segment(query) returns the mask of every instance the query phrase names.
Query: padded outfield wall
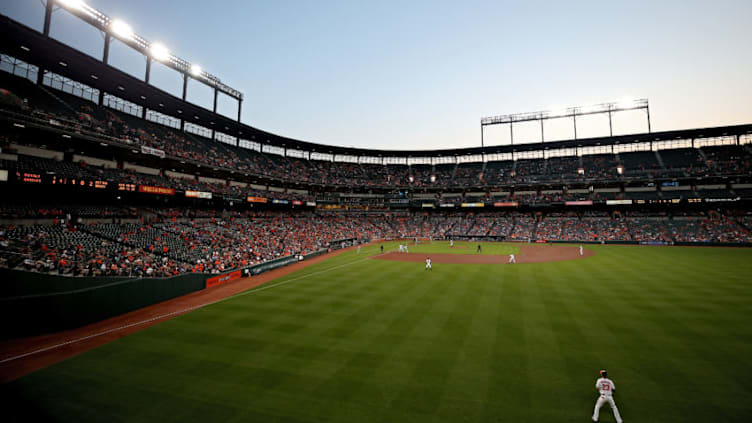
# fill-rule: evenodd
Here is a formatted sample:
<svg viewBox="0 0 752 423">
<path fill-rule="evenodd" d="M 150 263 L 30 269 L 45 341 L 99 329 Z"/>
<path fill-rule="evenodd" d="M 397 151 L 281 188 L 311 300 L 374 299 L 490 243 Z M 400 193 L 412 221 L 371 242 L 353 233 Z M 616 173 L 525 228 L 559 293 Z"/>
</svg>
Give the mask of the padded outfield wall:
<svg viewBox="0 0 752 423">
<path fill-rule="evenodd" d="M 82 326 L 203 289 L 206 283 L 207 274 L 189 274 L 168 278 L 71 277 L 3 269 L 0 273 L 0 318 L 4 323 L 0 338 L 5 339 L 37 335 L 69 329 Z"/>
<path fill-rule="evenodd" d="M 204 289 L 208 289 L 245 276 L 253 276 L 297 262 L 299 258 L 288 256 L 222 274 L 191 273 L 168 278 L 90 277 L 77 277 L 53 275 L 16 270 L 0 269 L 0 319 L 3 323 L 0 333 L 0 339 L 20 338 L 76 328 Z M 305 255 L 306 259 L 324 254 L 326 249 Z"/>
</svg>

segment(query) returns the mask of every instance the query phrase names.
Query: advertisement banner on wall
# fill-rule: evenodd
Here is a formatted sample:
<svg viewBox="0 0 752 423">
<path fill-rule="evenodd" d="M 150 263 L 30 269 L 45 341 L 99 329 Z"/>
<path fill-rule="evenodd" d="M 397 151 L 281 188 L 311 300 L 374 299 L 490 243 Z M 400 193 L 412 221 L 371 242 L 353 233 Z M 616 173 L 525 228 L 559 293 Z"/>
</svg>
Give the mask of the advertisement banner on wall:
<svg viewBox="0 0 752 423">
<path fill-rule="evenodd" d="M 212 277 L 206 280 L 206 289 L 221 285 L 227 282 L 237 279 L 241 277 L 241 271 L 237 270 L 229 273 Z"/>
<path fill-rule="evenodd" d="M 259 265 L 253 266 L 249 268 L 250 274 L 255 276 L 261 273 L 291 264 L 298 262 L 298 258 L 295 256 L 289 256 L 273 260 Z"/>
<path fill-rule="evenodd" d="M 306 204 L 306 206 L 313 207 L 315 207 L 317 203 L 314 201 L 307 201 Z"/>
<path fill-rule="evenodd" d="M 519 203 L 515 201 L 511 202 L 496 202 L 494 203 L 494 207 L 518 207 Z"/>
<path fill-rule="evenodd" d="M 173 188 L 159 187 L 153 186 L 139 185 L 138 191 L 142 193 L 146 193 L 164 195 L 174 195 L 175 191 Z"/>
<path fill-rule="evenodd" d="M 145 154 L 151 154 L 152 156 L 156 156 L 160 158 L 160 159 L 164 159 L 165 155 L 164 151 L 157 148 L 149 147 L 142 145 L 141 148 L 141 152 Z"/>
<path fill-rule="evenodd" d="M 475 208 L 484 207 L 484 203 L 480 202 L 476 202 L 478 203 L 461 203 L 461 207 L 470 208 Z"/>
<path fill-rule="evenodd" d="M 148 154 L 156 156 L 161 158 L 165 158 L 165 152 L 162 150 L 146 146 L 141 146 L 141 152 L 144 154 Z"/>
<path fill-rule="evenodd" d="M 252 197 L 250 196 L 246 198 L 248 202 L 257 203 L 267 203 L 268 199 L 263 197 Z"/>
<path fill-rule="evenodd" d="M 212 199 L 212 192 L 208 192 L 194 191 L 189 190 L 185 192 L 185 196 L 190 198 L 211 199 Z"/>
<path fill-rule="evenodd" d="M 567 201 L 566 200 L 565 205 L 570 206 L 578 206 L 593 205 L 593 204 L 592 200 L 582 200 L 580 201 Z"/>
<path fill-rule="evenodd" d="M 734 202 L 739 201 L 742 199 L 739 197 L 735 197 L 733 198 L 705 198 L 704 201 L 708 203 L 723 202 Z"/>
<path fill-rule="evenodd" d="M 606 204 L 609 205 L 630 205 L 632 204 L 632 200 L 631 199 L 628 199 L 624 200 L 606 200 Z"/>
</svg>

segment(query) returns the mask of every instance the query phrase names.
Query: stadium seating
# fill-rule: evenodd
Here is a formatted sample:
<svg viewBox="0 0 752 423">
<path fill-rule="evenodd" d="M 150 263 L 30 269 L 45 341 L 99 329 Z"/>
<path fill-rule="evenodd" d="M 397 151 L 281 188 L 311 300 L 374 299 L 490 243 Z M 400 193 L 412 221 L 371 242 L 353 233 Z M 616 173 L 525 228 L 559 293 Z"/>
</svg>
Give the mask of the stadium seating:
<svg viewBox="0 0 752 423">
<path fill-rule="evenodd" d="M 21 100 L 1 103 L 5 109 L 30 115 L 48 121 L 53 118 L 57 125 L 72 126 L 79 130 L 87 130 L 129 144 L 143 145 L 164 151 L 168 156 L 286 182 L 308 183 L 328 186 L 381 187 L 446 187 L 489 186 L 505 184 L 567 183 L 589 181 L 613 181 L 636 178 L 703 176 L 710 174 L 731 175 L 749 173 L 752 168 L 752 152 L 740 146 L 724 146 L 654 151 L 642 151 L 616 154 L 604 154 L 494 162 L 429 165 L 379 165 L 309 160 L 266 153 L 213 141 L 94 104 L 69 94 L 35 86 L 27 81 L 22 83 L 13 82 L 13 97 Z M 616 170 L 619 165 L 623 166 L 623 175 L 619 174 Z M 11 83 L 5 75 L 0 82 Z M 64 169 L 70 173 L 77 169 Z M 5 161 L 1 165 L 8 167 Z"/>
</svg>

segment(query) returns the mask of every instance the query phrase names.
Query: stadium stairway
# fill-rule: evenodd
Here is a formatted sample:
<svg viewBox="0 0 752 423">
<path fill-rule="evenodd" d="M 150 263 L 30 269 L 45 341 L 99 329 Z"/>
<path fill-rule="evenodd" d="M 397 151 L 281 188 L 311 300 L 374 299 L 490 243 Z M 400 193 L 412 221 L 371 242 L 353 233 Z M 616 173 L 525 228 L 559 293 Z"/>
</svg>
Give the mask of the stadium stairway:
<svg viewBox="0 0 752 423">
<path fill-rule="evenodd" d="M 697 148 L 697 150 L 699 154 L 702 158 L 703 162 L 707 163 L 708 162 L 708 158 L 701 147 L 699 148 Z"/>
<path fill-rule="evenodd" d="M 78 116 L 79 112 L 79 111 L 74 108 L 58 96 L 46 88 L 42 85 L 38 85 L 39 89 L 67 109 L 72 112 L 74 116 Z"/>
<path fill-rule="evenodd" d="M 109 236 L 105 234 L 89 230 L 85 225 L 80 225 L 78 228 L 79 231 L 100 239 L 108 241 L 114 245 L 124 245 L 129 247 L 138 249 L 145 250 L 145 248 L 138 244 L 131 241 L 120 241 L 115 237 Z M 184 261 L 181 258 L 174 254 L 172 250 L 165 254 L 157 248 L 153 248 L 155 249 L 151 252 L 157 256 L 166 257 L 180 262 Z"/>
<path fill-rule="evenodd" d="M 661 167 L 662 170 L 667 170 L 667 169 L 661 156 L 658 151 L 657 149 L 654 153 L 657 161 Z"/>
</svg>

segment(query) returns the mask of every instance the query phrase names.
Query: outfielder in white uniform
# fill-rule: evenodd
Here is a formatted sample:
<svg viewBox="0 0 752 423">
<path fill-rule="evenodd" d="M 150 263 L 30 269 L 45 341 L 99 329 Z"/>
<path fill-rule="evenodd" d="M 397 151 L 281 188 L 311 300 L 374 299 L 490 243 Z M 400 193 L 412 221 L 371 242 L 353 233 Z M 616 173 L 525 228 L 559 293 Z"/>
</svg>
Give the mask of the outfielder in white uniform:
<svg viewBox="0 0 752 423">
<path fill-rule="evenodd" d="M 615 386 L 612 380 L 608 379 L 606 370 L 600 370 L 601 377 L 596 382 L 596 388 L 600 394 L 595 406 L 592 418 L 594 422 L 598 422 L 600 408 L 607 402 L 608 402 L 614 414 L 617 423 L 622 423 L 622 419 L 613 398 L 613 393 L 615 390 Z"/>
<path fill-rule="evenodd" d="M 579 247 L 579 253 L 581 257 L 584 253 L 583 252 L 583 247 L 581 244 Z"/>
<path fill-rule="evenodd" d="M 408 247 L 407 243 L 405 246 L 404 244 L 404 251 L 405 253 L 409 253 Z"/>
<path fill-rule="evenodd" d="M 432 268 L 431 261 L 430 257 L 427 257 L 426 260 L 426 265 L 425 270 L 431 270 L 432 272 Z"/>
<path fill-rule="evenodd" d="M 401 243 L 399 246 L 399 252 L 404 252 L 404 247 Z"/>
<path fill-rule="evenodd" d="M 450 248 L 454 246 L 453 240 L 450 240 Z"/>
<path fill-rule="evenodd" d="M 509 256 L 509 260 L 508 262 L 509 264 L 514 263 L 516 263 L 516 259 L 514 254 L 510 254 Z"/>
<path fill-rule="evenodd" d="M 357 254 L 360 254 L 361 248 L 360 244 L 359 246 L 358 244 L 357 250 Z"/>
</svg>

